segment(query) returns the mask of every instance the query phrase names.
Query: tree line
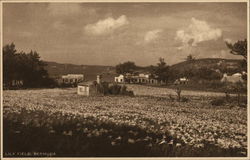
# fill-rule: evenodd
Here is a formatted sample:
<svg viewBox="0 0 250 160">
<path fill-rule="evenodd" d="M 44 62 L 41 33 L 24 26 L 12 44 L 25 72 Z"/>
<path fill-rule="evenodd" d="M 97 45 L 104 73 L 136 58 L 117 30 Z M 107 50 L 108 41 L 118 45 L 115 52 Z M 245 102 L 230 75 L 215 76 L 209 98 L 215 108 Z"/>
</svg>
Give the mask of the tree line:
<svg viewBox="0 0 250 160">
<path fill-rule="evenodd" d="M 55 83 L 53 79 L 49 78 L 48 72 L 45 69 L 46 64 L 41 60 L 39 55 L 36 51 L 32 51 L 32 49 L 29 53 L 21 52 L 23 51 L 19 52 L 15 49 L 15 43 L 10 43 L 12 44 L 8 44 L 3 47 L 3 79 L 4 87 L 9 88 L 13 87 L 15 82 L 18 81 L 22 83 L 22 87 L 32 88 L 39 87 L 49 87 L 53 85 Z"/>
</svg>

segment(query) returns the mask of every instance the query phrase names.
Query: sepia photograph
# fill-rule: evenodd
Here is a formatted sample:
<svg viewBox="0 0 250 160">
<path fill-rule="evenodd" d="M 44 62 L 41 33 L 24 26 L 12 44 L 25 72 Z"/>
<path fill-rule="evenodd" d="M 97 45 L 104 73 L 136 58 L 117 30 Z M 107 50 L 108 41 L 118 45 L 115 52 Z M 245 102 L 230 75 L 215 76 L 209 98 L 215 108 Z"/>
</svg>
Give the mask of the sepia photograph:
<svg viewBox="0 0 250 160">
<path fill-rule="evenodd" d="M 249 0 L 224 2 L 204 1 L 186 2 L 182 1 L 136 2 L 125 2 L 43 1 L 36 2 L 28 1 L 11 1 L 6 0 L 1 2 L 1 61 L 1 121 L 1 146 L 3 159 L 14 158 L 129 158 L 171 158 L 204 157 L 211 158 L 220 157 L 248 159 L 248 82 L 248 50 Z"/>
</svg>

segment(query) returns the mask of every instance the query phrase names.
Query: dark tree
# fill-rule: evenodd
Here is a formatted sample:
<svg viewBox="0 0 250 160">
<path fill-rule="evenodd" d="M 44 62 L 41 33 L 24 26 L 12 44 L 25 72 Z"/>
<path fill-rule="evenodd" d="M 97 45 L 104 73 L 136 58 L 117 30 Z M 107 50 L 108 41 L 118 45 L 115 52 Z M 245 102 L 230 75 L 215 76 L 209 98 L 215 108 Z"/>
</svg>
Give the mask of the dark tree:
<svg viewBox="0 0 250 160">
<path fill-rule="evenodd" d="M 116 67 L 116 73 L 120 74 L 133 73 L 136 69 L 137 67 L 134 62 L 131 62 L 130 61 L 120 64 L 116 65 L 115 69 Z"/>
<path fill-rule="evenodd" d="M 27 54 L 23 52 L 18 53 L 15 49 L 15 46 L 12 42 L 12 44 L 4 46 L 3 51 L 3 59 L 4 83 L 7 87 L 11 87 L 12 85 L 12 81 L 14 80 L 18 80 L 23 82 L 23 86 L 26 87 L 46 87 L 53 84 L 54 83 L 52 79 L 50 79 L 47 70 L 43 69 L 46 64 L 44 62 L 40 60 L 40 58 L 39 54 L 35 51 L 31 51 L 31 52 Z"/>
<path fill-rule="evenodd" d="M 3 83 L 7 85 L 8 86 L 10 85 L 12 80 L 17 79 L 17 75 L 14 74 L 16 69 L 17 69 L 15 55 L 16 55 L 16 51 L 14 43 L 9 44 L 11 45 L 7 45 L 3 47 Z"/>
<path fill-rule="evenodd" d="M 230 53 L 234 55 L 238 55 L 243 57 L 244 58 L 242 62 L 242 66 L 241 66 L 246 72 L 247 70 L 247 41 L 246 39 L 242 41 L 240 40 L 233 44 L 226 42 L 227 47 L 230 49 Z"/>
<path fill-rule="evenodd" d="M 159 58 L 159 63 L 157 63 L 157 65 L 154 70 L 154 75 L 156 75 L 157 79 L 166 83 L 168 82 L 170 71 L 169 72 L 169 67 L 166 63 L 164 59 L 165 58 Z"/>
</svg>

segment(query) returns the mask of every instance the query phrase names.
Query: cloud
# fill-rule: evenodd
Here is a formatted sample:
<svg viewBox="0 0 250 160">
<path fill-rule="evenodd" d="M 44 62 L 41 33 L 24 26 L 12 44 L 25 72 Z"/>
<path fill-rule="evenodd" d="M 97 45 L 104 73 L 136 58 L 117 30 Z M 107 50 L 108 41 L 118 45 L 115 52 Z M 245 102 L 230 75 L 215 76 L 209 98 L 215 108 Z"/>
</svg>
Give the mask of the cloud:
<svg viewBox="0 0 250 160">
<path fill-rule="evenodd" d="M 81 13 L 82 10 L 80 5 L 75 3 L 71 4 L 61 3 L 50 3 L 48 6 L 48 10 L 51 15 L 56 16 L 60 16 L 73 15 Z"/>
<path fill-rule="evenodd" d="M 111 33 L 115 30 L 125 25 L 129 24 L 129 22 L 126 16 L 124 15 L 123 15 L 116 19 L 115 19 L 111 17 L 105 18 L 107 19 L 100 20 L 97 22 L 93 24 L 89 24 L 84 27 L 84 31 L 89 34 L 96 35 L 103 35 Z"/>
<path fill-rule="evenodd" d="M 160 33 L 163 31 L 159 29 L 155 29 L 157 30 L 152 30 L 147 32 L 144 37 L 144 41 L 147 43 L 151 42 L 155 40 L 159 37 L 159 33 Z"/>
<path fill-rule="evenodd" d="M 176 32 L 176 36 L 175 39 L 180 41 L 182 42 L 182 46 L 181 46 L 177 49 L 182 49 L 188 46 L 193 46 L 191 47 L 197 46 L 198 43 L 206 41 L 215 40 L 216 40 L 222 36 L 222 32 L 221 29 L 215 28 L 211 28 L 211 26 L 206 23 L 208 22 L 204 21 L 198 20 L 194 18 L 191 19 L 191 24 L 188 26 L 186 30 L 179 30 Z"/>
</svg>

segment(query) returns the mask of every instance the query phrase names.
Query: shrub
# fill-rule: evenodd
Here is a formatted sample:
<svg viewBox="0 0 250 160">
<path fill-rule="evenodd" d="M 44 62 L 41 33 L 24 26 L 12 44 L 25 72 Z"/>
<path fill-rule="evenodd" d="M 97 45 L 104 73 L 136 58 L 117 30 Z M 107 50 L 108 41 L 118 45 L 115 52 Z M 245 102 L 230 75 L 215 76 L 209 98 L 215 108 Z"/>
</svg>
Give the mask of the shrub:
<svg viewBox="0 0 250 160">
<path fill-rule="evenodd" d="M 127 90 L 127 86 L 123 85 L 121 88 L 120 94 L 121 93 L 122 94 L 126 94 Z"/>
<path fill-rule="evenodd" d="M 226 101 L 222 98 L 215 98 L 217 99 L 213 99 L 211 102 L 212 105 L 215 106 L 220 106 L 224 104 L 225 102 Z"/>
<path fill-rule="evenodd" d="M 109 87 L 107 82 L 103 82 L 99 84 L 97 84 L 97 90 L 98 92 L 104 94 L 102 95 L 107 95 L 109 92 Z"/>
<path fill-rule="evenodd" d="M 126 91 L 126 93 L 125 91 L 123 95 L 131 96 L 135 96 L 134 95 L 133 91 Z"/>
<path fill-rule="evenodd" d="M 191 100 L 186 97 L 182 97 L 181 100 L 181 102 L 189 102 Z"/>
<path fill-rule="evenodd" d="M 107 82 L 102 82 L 101 84 L 97 84 L 97 90 L 98 92 L 103 94 L 106 95 L 108 94 L 113 95 L 123 95 L 134 96 L 134 95 L 133 91 L 127 91 L 127 88 L 124 84 L 123 86 L 116 84 L 109 85 Z"/>
<path fill-rule="evenodd" d="M 121 93 L 121 88 L 123 88 L 119 85 L 115 84 L 110 86 L 109 87 L 109 93 L 113 95 L 117 95 Z"/>
<path fill-rule="evenodd" d="M 175 99 L 174 96 L 173 98 L 171 94 L 169 94 L 169 98 L 172 103 Z"/>
<path fill-rule="evenodd" d="M 208 82 L 208 87 L 213 89 L 217 89 L 222 88 L 226 85 L 220 81 L 216 80 L 212 80 Z"/>
</svg>

